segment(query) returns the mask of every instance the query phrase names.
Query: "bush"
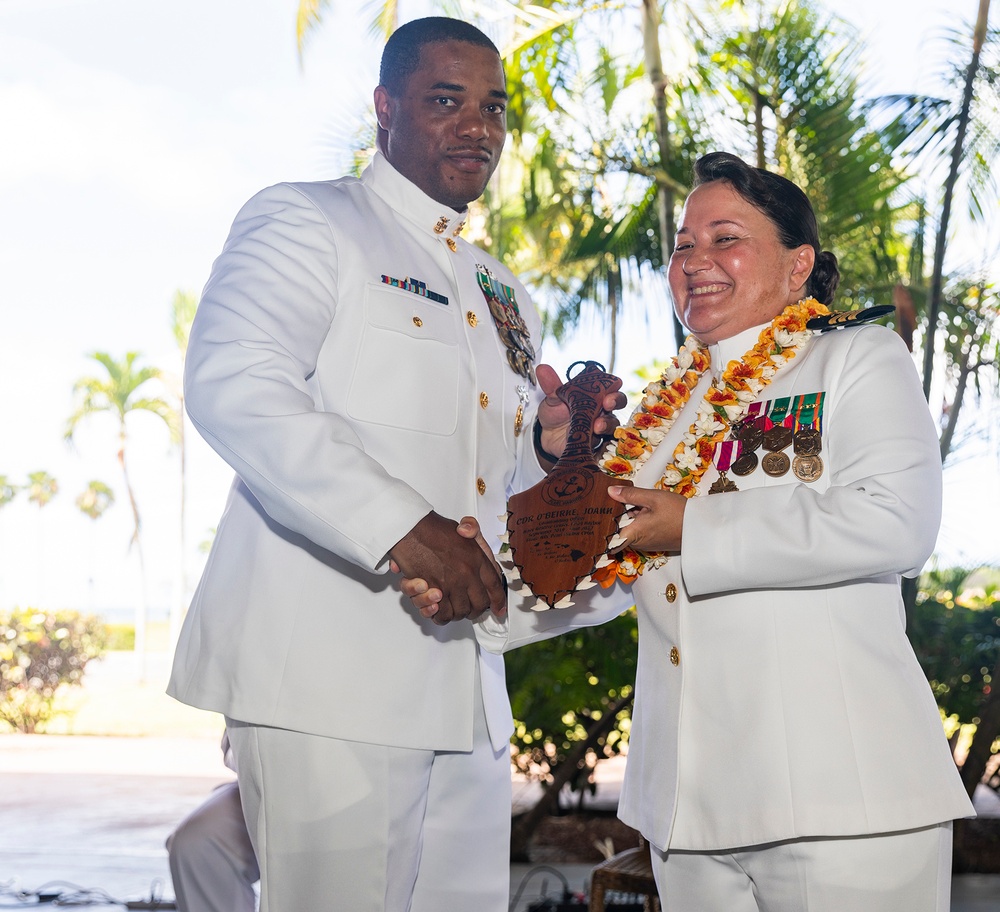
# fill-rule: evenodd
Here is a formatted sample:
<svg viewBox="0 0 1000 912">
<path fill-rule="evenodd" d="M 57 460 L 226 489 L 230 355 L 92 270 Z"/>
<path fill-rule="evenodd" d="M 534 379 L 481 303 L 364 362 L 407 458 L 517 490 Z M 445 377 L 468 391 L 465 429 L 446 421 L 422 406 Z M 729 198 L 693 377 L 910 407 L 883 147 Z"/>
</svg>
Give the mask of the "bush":
<svg viewBox="0 0 1000 912">
<path fill-rule="evenodd" d="M 52 612 L 33 609 L 15 609 L 9 612 L 0 612 L 0 719 L 19 732 L 32 733 L 53 717 L 56 692 L 65 685 L 77 685 L 81 682 L 87 663 L 101 655 L 106 646 L 106 628 L 100 619 L 68 610 Z"/>
</svg>

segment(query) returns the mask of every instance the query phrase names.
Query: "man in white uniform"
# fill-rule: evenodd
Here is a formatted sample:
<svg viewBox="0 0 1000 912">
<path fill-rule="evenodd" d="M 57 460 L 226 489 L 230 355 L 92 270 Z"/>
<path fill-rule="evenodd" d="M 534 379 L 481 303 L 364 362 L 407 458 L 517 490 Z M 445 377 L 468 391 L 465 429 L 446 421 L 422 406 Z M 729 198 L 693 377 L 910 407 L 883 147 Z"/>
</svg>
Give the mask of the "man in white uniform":
<svg viewBox="0 0 1000 912">
<path fill-rule="evenodd" d="M 454 518 L 469 514 L 494 531 L 508 495 L 544 477 L 536 446 L 557 456 L 565 444 L 568 411 L 551 393 L 560 382 L 551 368 L 533 365 L 541 325 L 523 287 L 501 263 L 461 239 L 468 203 L 480 196 L 497 164 L 505 137 L 506 84 L 498 51 L 485 35 L 464 22 L 434 17 L 402 25 L 387 43 L 375 98 L 380 150 L 361 178 L 269 187 L 241 210 L 205 289 L 192 330 L 186 370 L 186 401 L 192 421 L 237 474 L 206 570 L 181 632 L 169 692 L 186 703 L 225 714 L 235 756 L 243 809 L 261 870 L 261 912 L 349 909 L 353 912 L 500 912 L 508 906 L 510 797 L 508 742 L 512 727 L 501 658 L 478 651 L 472 624 L 443 622 L 504 611 L 504 590 L 495 568 L 475 543 L 456 535 Z M 432 580 L 444 594 L 440 615 L 430 622 L 415 612 L 387 573 L 391 559 L 408 575 Z M 609 413 L 595 420 L 595 433 L 612 431 L 615 421 Z M 605 405 L 619 408 L 625 397 L 611 393 Z"/>
</svg>

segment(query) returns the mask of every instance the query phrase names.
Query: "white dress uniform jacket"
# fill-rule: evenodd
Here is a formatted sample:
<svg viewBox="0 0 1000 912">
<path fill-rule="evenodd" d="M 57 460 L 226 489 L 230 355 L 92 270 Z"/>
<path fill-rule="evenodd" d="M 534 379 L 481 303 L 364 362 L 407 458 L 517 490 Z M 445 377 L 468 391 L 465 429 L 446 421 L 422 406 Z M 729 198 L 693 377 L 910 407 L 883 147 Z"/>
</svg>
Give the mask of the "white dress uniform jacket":
<svg viewBox="0 0 1000 912">
<path fill-rule="evenodd" d="M 578 593 L 575 608 L 539 613 L 511 610 L 506 648 L 609 617 L 635 598 L 639 617 L 639 656 L 632 732 L 619 815 L 660 849 L 720 850 L 803 837 L 877 834 L 927 826 L 974 813 L 951 758 L 933 696 L 905 635 L 899 576 L 916 574 L 933 549 L 941 513 L 940 460 L 935 432 L 908 353 L 898 337 L 883 327 L 871 325 L 823 333 L 763 390 L 760 401 L 824 392 L 821 476 L 810 483 L 757 471 L 736 480 L 740 491 L 691 498 L 685 510 L 682 553 L 640 578 L 630 592 L 622 587 Z M 691 421 L 709 382 L 705 375 L 668 435 L 635 477 L 636 485 L 652 488 Z M 759 327 L 710 347 L 716 373 L 755 345 Z M 713 466 L 701 481 L 702 494 L 719 475 Z"/>
<path fill-rule="evenodd" d="M 495 532 L 508 494 L 543 477 L 530 441 L 536 389 L 512 369 L 476 274 L 482 266 L 513 291 L 536 348 L 540 323 L 525 290 L 502 264 L 457 236 L 465 217 L 429 198 L 378 154 L 360 179 L 274 186 L 258 194 L 240 211 L 205 289 L 193 326 L 186 362 L 186 405 L 193 424 L 237 473 L 204 574 L 181 631 L 168 693 L 186 703 L 243 721 L 345 739 L 420 749 L 471 749 L 475 666 L 478 661 L 493 746 L 505 745 L 512 730 L 501 659 L 478 651 L 471 623 L 437 626 L 419 616 L 387 574 L 389 550 L 431 509 L 456 520 L 467 513 Z M 515 436 L 515 413 L 524 403 L 523 433 Z"/>
</svg>

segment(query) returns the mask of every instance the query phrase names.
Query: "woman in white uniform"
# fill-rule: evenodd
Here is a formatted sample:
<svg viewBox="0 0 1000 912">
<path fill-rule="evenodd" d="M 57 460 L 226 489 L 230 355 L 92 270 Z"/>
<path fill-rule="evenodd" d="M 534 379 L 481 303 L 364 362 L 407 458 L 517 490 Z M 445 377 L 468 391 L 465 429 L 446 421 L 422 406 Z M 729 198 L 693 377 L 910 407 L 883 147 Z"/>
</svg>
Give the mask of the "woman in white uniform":
<svg viewBox="0 0 1000 912">
<path fill-rule="evenodd" d="M 599 572 L 608 587 L 578 593 L 573 609 L 532 613 L 511 603 L 508 622 L 479 624 L 480 639 L 502 650 L 613 616 L 634 599 L 639 613 L 639 662 L 630 747 L 619 815 L 650 840 L 660 898 L 668 912 L 936 912 L 949 908 L 952 819 L 974 813 L 951 757 L 932 695 L 905 635 L 899 577 L 916 575 L 934 547 L 940 516 L 941 484 L 937 437 L 909 354 L 896 334 L 883 327 L 828 314 L 839 278 L 835 256 L 820 249 L 814 210 L 795 184 L 720 152 L 699 160 L 682 216 L 668 275 L 676 313 L 693 336 L 642 401 L 601 462 L 605 471 L 636 483 L 610 493 L 632 507 L 620 558 Z M 436 595 L 418 580 L 404 584 L 422 613 L 433 615 Z"/>
</svg>

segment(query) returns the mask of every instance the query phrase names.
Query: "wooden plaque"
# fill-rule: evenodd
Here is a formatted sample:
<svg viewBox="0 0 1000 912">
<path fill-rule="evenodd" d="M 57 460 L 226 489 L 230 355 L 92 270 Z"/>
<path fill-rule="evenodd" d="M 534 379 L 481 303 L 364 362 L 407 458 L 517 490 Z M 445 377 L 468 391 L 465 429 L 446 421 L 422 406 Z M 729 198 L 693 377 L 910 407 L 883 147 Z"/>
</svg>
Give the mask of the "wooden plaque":
<svg viewBox="0 0 1000 912">
<path fill-rule="evenodd" d="M 631 485 L 630 481 L 613 478 L 602 472 L 592 449 L 592 425 L 602 410 L 603 399 L 616 381 L 597 362 L 586 362 L 583 370 L 558 389 L 555 393 L 570 409 L 570 427 L 565 451 L 546 478 L 529 489 L 509 498 L 507 528 L 513 562 L 533 594 L 551 607 L 575 590 L 580 581 L 592 573 L 598 560 L 607 551 L 609 542 L 617 534 L 619 520 L 626 507 L 606 494 L 611 485 Z"/>
</svg>

